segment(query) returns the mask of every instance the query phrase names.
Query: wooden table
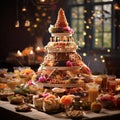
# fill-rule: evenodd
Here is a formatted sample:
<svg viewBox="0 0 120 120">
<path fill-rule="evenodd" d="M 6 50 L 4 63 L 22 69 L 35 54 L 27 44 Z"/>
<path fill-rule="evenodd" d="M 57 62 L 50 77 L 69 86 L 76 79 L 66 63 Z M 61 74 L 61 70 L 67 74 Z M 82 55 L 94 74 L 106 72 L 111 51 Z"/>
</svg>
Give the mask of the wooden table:
<svg viewBox="0 0 120 120">
<path fill-rule="evenodd" d="M 41 112 L 33 108 L 32 107 L 32 111 L 30 112 L 16 112 L 15 110 L 15 106 L 17 105 L 13 105 L 11 104 L 7 101 L 0 101 L 0 118 L 2 118 L 2 120 L 72 120 L 71 118 L 67 118 L 64 112 L 63 112 L 56 114 L 50 115 L 43 112 Z M 120 120 L 120 110 L 110 110 L 102 109 L 101 113 L 94 113 L 89 111 L 84 113 L 86 114 L 83 116 L 86 116 L 80 119 L 81 120 Z M 78 118 L 77 120 L 79 120 Z"/>
</svg>

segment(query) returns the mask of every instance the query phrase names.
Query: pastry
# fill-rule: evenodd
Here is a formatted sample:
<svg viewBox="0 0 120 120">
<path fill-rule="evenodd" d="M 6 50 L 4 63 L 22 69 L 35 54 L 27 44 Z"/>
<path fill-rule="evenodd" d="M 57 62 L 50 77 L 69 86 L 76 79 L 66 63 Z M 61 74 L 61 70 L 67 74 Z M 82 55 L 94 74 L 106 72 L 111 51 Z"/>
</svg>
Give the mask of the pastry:
<svg viewBox="0 0 120 120">
<path fill-rule="evenodd" d="M 19 105 L 24 103 L 24 97 L 20 95 L 10 95 L 12 96 L 8 96 L 8 100 L 10 103 L 11 104 Z"/>
<path fill-rule="evenodd" d="M 15 110 L 18 112 L 30 112 L 31 111 L 31 107 L 25 104 L 21 104 L 23 105 L 19 105 L 15 107 Z"/>
<path fill-rule="evenodd" d="M 37 95 L 33 96 L 33 104 L 36 108 L 38 110 L 43 111 L 47 113 L 53 113 L 57 112 L 61 110 L 60 101 L 59 103 L 59 98 L 55 98 L 57 97 L 51 94 L 39 94 L 41 95 Z"/>
<path fill-rule="evenodd" d="M 0 100 L 3 100 L 8 101 L 8 98 L 7 97 L 15 94 L 14 93 L 13 91 L 10 90 L 12 89 L 6 88 L 0 91 Z"/>
</svg>

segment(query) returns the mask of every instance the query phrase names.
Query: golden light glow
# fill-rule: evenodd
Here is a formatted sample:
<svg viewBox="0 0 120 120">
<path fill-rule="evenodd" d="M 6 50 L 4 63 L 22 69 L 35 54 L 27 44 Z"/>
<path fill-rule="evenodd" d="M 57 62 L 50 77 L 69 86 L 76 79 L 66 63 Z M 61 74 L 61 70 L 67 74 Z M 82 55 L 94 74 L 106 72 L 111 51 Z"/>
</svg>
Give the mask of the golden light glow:
<svg viewBox="0 0 120 120">
<path fill-rule="evenodd" d="M 98 38 L 96 38 L 95 41 L 98 42 Z"/>
<path fill-rule="evenodd" d="M 17 19 L 15 26 L 17 29 L 19 26 L 19 21 Z"/>
<path fill-rule="evenodd" d="M 26 7 L 23 7 L 22 10 L 23 12 L 27 11 Z"/>
<path fill-rule="evenodd" d="M 97 61 L 99 59 L 95 58 L 94 57 L 94 61 Z"/>
<path fill-rule="evenodd" d="M 100 58 L 103 59 L 103 55 L 101 55 Z"/>
<path fill-rule="evenodd" d="M 30 52 L 30 55 L 33 55 L 34 53 L 32 49 Z"/>
<path fill-rule="evenodd" d="M 86 21 L 84 21 L 84 24 L 86 24 Z"/>
<path fill-rule="evenodd" d="M 91 28 L 87 25 L 86 28 L 87 29 Z"/>
<path fill-rule="evenodd" d="M 27 20 L 25 22 L 25 27 L 29 27 L 30 26 L 30 22 L 31 21 Z"/>
<path fill-rule="evenodd" d="M 37 45 L 36 51 L 39 51 L 40 49 L 39 45 L 38 47 Z"/>
<path fill-rule="evenodd" d="M 95 45 L 98 45 L 98 38 L 96 38 L 95 41 Z"/>
<path fill-rule="evenodd" d="M 36 27 L 39 25 L 35 24 L 33 26 L 34 28 L 38 28 Z"/>
<path fill-rule="evenodd" d="M 45 11 L 43 14 L 42 12 L 42 16 L 45 17 L 46 15 Z"/>
<path fill-rule="evenodd" d="M 90 40 L 92 37 L 92 35 L 87 36 L 89 37 Z"/>
<path fill-rule="evenodd" d="M 87 10 L 84 10 L 84 13 L 87 13 Z"/>
<path fill-rule="evenodd" d="M 81 44 L 84 46 L 85 44 L 84 40 Z"/>
<path fill-rule="evenodd" d="M 87 34 L 84 30 L 83 33 L 84 36 Z"/>
<path fill-rule="evenodd" d="M 105 61 L 106 60 L 102 59 L 102 63 L 105 63 Z"/>
<path fill-rule="evenodd" d="M 17 56 L 22 56 L 22 54 L 20 50 L 17 51 Z"/>
<path fill-rule="evenodd" d="M 84 58 L 86 55 L 87 57 L 87 53 L 83 53 Z"/>
<path fill-rule="evenodd" d="M 107 52 L 110 53 L 111 52 L 110 49 L 107 49 Z"/>
<path fill-rule="evenodd" d="M 93 15 L 91 18 L 92 19 L 94 19 Z"/>
<path fill-rule="evenodd" d="M 36 18 L 36 22 L 37 20 L 39 23 L 40 19 L 41 18 Z"/>
</svg>

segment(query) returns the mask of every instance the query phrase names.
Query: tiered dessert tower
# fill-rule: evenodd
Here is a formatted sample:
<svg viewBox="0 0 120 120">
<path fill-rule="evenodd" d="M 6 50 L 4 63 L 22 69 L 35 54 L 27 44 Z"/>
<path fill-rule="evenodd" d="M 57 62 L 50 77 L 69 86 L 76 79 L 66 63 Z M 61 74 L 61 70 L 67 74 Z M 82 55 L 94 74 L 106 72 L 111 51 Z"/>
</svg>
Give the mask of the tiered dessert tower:
<svg viewBox="0 0 120 120">
<path fill-rule="evenodd" d="M 59 84 L 58 86 L 60 87 L 60 84 L 66 84 L 69 86 L 75 84 L 75 86 L 76 86 L 79 80 L 79 77 L 82 75 L 90 76 L 91 74 L 91 72 L 88 66 L 83 62 L 81 57 L 76 51 L 78 47 L 74 41 L 74 39 L 71 35 L 75 33 L 74 32 L 69 26 L 63 9 L 61 8 L 60 7 L 55 25 L 50 25 L 49 30 L 49 31 L 51 34 L 50 41 L 45 47 L 46 53 L 47 53 L 44 58 L 44 60 L 40 67 L 39 66 L 38 72 L 40 73 L 41 77 L 40 81 L 43 83 L 49 83 L 50 86 L 52 84 L 55 88 L 54 84 Z"/>
</svg>

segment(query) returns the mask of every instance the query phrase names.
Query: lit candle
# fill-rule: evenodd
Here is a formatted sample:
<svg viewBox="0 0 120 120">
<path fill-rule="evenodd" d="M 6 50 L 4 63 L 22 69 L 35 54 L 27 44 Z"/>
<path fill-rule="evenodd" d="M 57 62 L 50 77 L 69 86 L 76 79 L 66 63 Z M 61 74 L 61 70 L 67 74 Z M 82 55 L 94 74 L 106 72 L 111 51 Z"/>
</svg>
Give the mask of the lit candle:
<svg viewBox="0 0 120 120">
<path fill-rule="evenodd" d="M 19 21 L 17 19 L 15 26 L 17 29 L 20 25 L 19 24 Z"/>
<path fill-rule="evenodd" d="M 20 51 L 19 49 L 17 52 L 17 56 L 23 56 L 21 52 Z"/>
<path fill-rule="evenodd" d="M 30 55 L 33 55 L 34 53 L 32 49 L 30 52 Z"/>
<path fill-rule="evenodd" d="M 17 58 L 20 63 L 23 63 L 24 59 L 23 55 L 19 49 L 17 52 Z"/>
<path fill-rule="evenodd" d="M 41 48 L 38 46 L 37 45 L 36 52 L 39 52 Z"/>
<path fill-rule="evenodd" d="M 34 63 L 35 57 L 34 51 L 32 50 L 31 50 L 28 56 L 28 64 Z"/>
<path fill-rule="evenodd" d="M 24 25 L 26 26 L 24 27 L 29 27 L 30 25 L 30 21 L 28 20 L 26 20 Z"/>
</svg>

